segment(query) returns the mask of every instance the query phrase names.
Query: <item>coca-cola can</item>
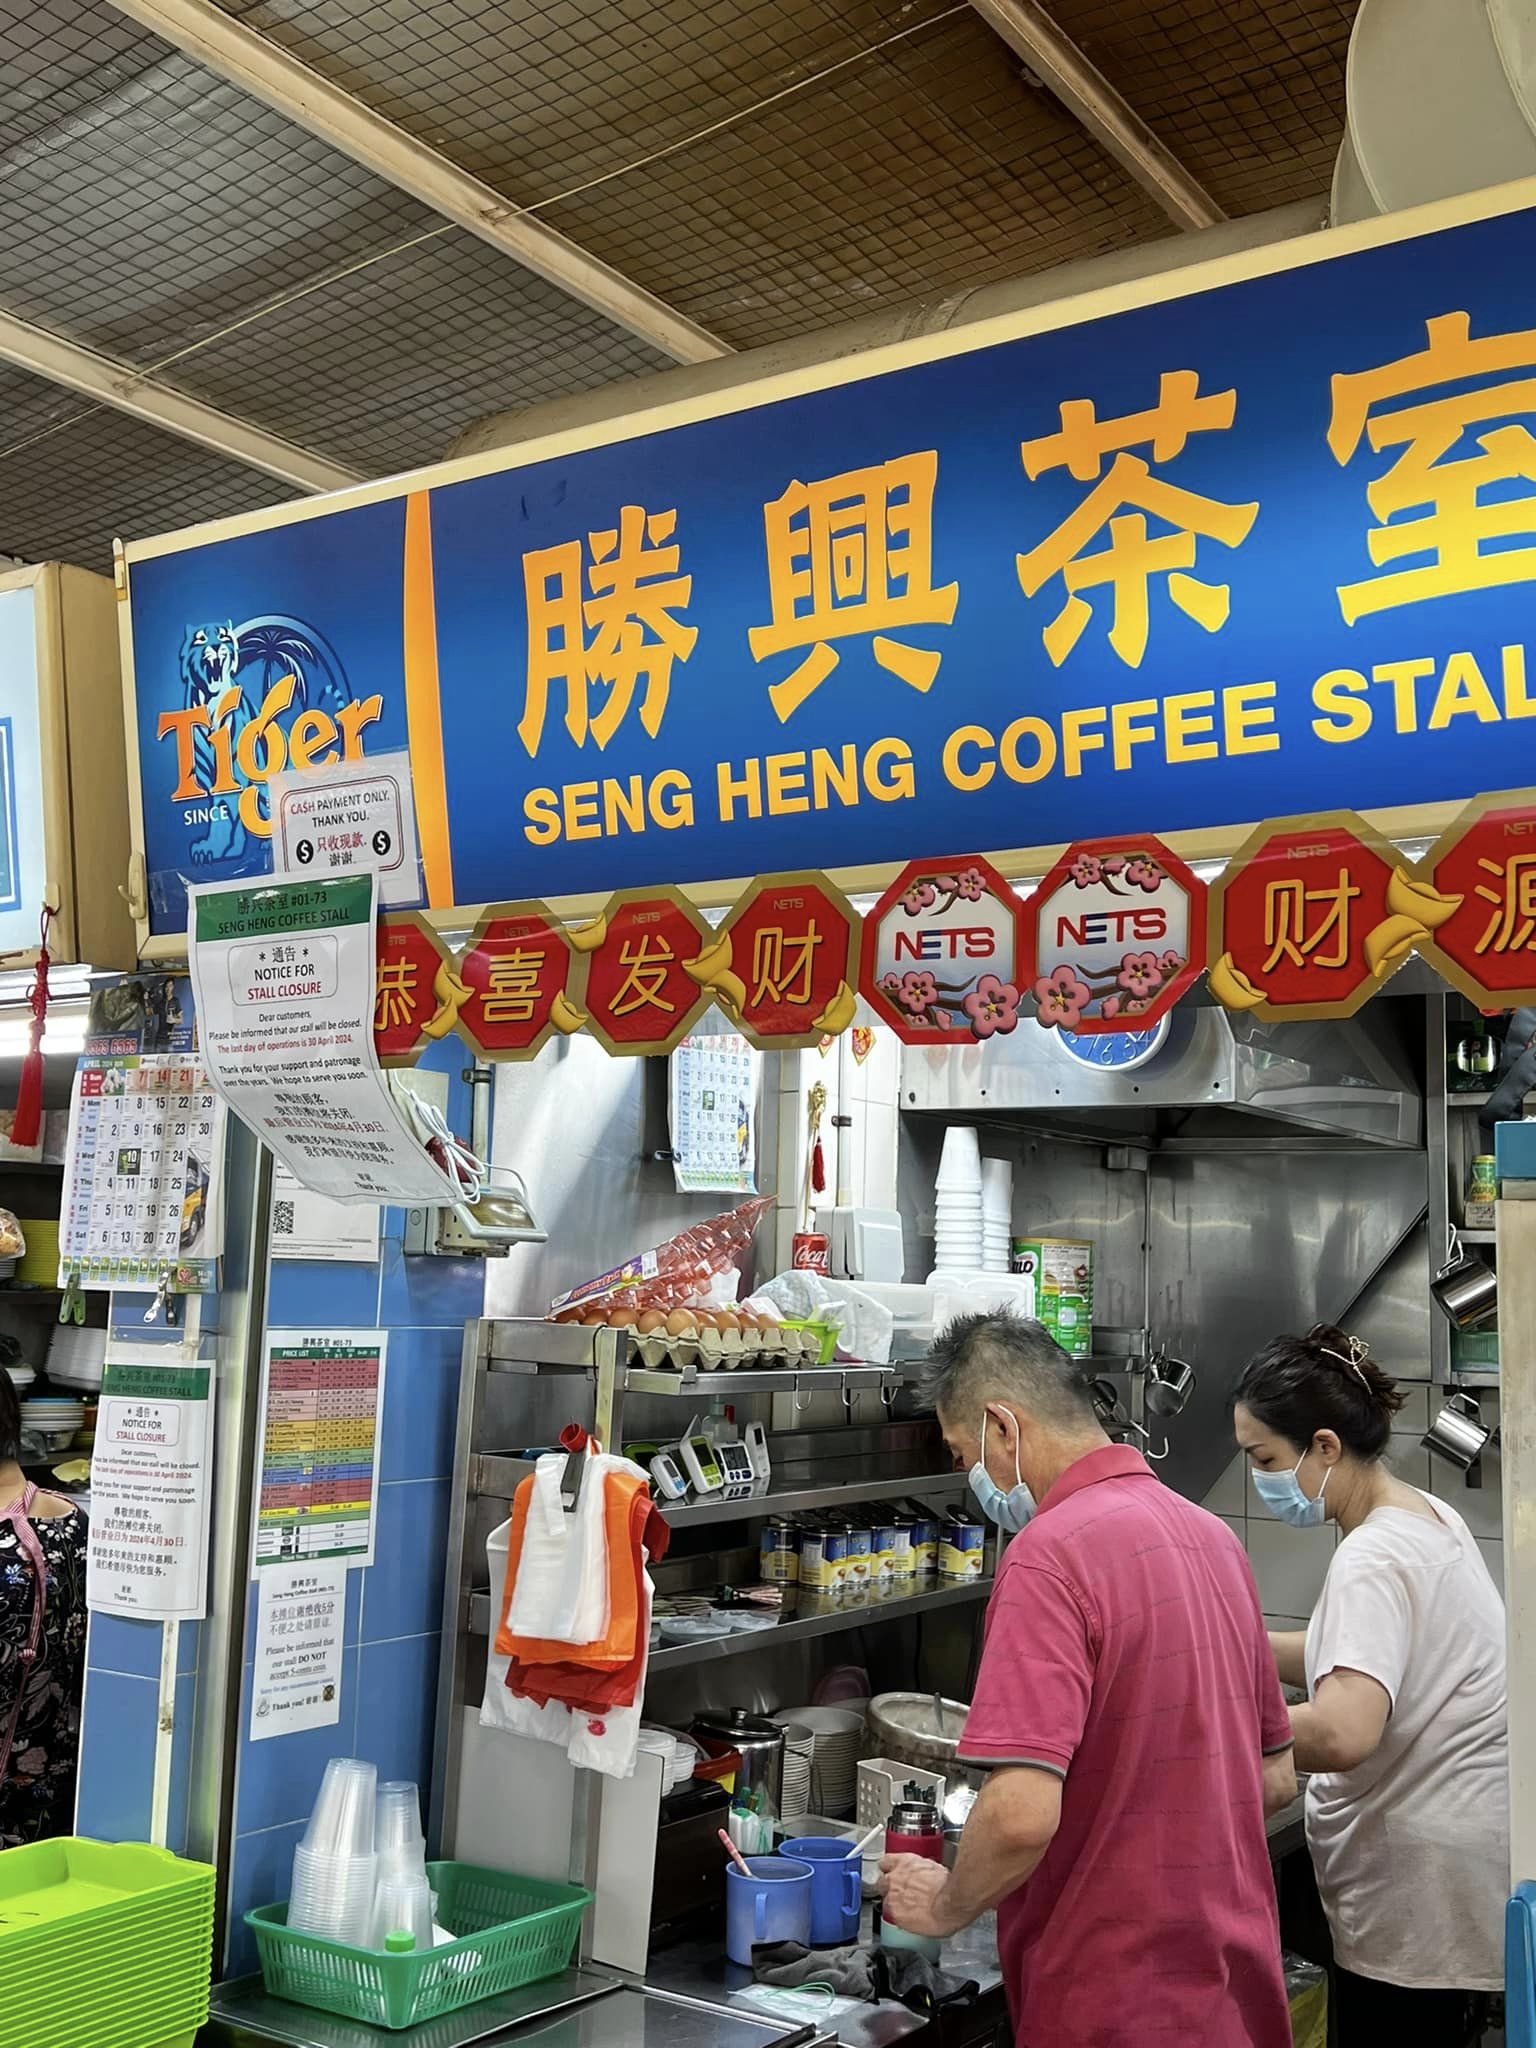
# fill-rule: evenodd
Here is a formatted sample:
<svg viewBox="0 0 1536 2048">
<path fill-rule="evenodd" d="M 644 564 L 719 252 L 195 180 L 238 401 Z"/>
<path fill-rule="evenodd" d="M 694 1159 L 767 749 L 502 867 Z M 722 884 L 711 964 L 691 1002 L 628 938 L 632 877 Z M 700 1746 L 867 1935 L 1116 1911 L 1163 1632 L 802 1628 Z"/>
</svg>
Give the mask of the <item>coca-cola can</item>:
<svg viewBox="0 0 1536 2048">
<path fill-rule="evenodd" d="M 795 1233 L 792 1243 L 792 1267 L 797 1270 L 809 1270 L 827 1276 L 830 1262 L 830 1238 L 825 1232 L 803 1231 Z"/>
</svg>

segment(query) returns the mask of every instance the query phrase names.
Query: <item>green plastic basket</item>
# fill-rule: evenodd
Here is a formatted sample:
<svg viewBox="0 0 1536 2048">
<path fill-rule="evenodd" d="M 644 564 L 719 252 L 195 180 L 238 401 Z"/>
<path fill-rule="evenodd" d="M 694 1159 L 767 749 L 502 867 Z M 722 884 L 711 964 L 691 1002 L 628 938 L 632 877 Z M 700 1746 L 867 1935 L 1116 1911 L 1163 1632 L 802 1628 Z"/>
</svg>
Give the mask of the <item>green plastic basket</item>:
<svg viewBox="0 0 1536 2048">
<path fill-rule="evenodd" d="M 540 1881 L 452 1861 L 428 1864 L 441 1925 L 458 1936 L 452 1944 L 428 1952 L 392 1955 L 349 1947 L 287 1928 L 285 1904 L 253 1909 L 244 1916 L 257 1942 L 266 1989 L 276 1997 L 393 2030 L 403 2029 L 560 1972 L 568 1965 L 592 1893 L 581 1886 Z"/>
</svg>

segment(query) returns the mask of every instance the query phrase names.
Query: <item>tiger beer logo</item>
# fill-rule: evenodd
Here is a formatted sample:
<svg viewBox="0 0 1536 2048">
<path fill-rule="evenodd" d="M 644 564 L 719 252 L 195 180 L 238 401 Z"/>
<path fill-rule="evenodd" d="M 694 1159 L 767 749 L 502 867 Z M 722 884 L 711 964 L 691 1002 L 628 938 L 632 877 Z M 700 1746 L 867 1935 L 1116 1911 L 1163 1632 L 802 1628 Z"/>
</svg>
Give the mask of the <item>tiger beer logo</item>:
<svg viewBox="0 0 1536 2048">
<path fill-rule="evenodd" d="M 320 634 L 298 618 L 264 614 L 236 626 L 230 621 L 188 627 L 180 653 L 181 704 L 159 716 L 157 739 L 171 746 L 176 777 L 169 800 L 183 807 L 183 824 L 201 834 L 190 842 L 191 859 L 196 866 L 216 865 L 243 857 L 250 839 L 266 840 L 272 831 L 266 789 L 272 777 L 289 767 L 302 771 L 364 756 L 363 733 L 383 715 L 383 695 L 354 698 L 335 652 Z"/>
</svg>

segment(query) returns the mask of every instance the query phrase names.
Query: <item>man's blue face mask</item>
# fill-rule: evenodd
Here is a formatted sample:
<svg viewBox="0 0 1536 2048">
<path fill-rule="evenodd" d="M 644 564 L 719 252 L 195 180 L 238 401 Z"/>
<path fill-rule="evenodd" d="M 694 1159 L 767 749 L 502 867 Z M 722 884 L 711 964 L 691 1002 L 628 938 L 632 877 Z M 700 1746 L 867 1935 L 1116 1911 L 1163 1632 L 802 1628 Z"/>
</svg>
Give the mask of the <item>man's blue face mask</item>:
<svg viewBox="0 0 1536 2048">
<path fill-rule="evenodd" d="M 969 1471 L 969 1485 L 984 1515 L 1006 1534 L 1018 1534 L 1035 1515 L 1038 1505 L 1020 1473 L 1017 1440 L 1015 1444 L 1015 1463 L 1016 1485 L 1006 1491 L 991 1479 L 985 1465 L 986 1430 L 990 1416 L 984 1413 L 979 1460 Z"/>
</svg>

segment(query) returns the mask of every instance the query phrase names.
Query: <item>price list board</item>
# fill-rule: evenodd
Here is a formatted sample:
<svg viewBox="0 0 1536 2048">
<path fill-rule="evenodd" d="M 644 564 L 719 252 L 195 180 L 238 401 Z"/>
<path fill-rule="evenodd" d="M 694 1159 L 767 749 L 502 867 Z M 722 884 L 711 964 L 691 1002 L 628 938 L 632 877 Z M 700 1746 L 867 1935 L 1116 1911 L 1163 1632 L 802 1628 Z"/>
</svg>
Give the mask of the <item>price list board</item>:
<svg viewBox="0 0 1536 2048">
<path fill-rule="evenodd" d="M 61 1214 L 59 1285 L 74 1279 L 87 1288 L 168 1284 L 174 1291 L 201 1292 L 216 1288 L 222 1226 L 220 1199 L 225 1110 L 213 1092 L 203 1062 L 190 1053 L 88 1055 L 78 1065 L 73 1088 Z"/>
<path fill-rule="evenodd" d="M 255 1566 L 334 1560 L 363 1566 L 372 1562 L 385 1363 L 386 1332 L 351 1331 L 316 1335 L 276 1331 L 268 1334 L 263 1401 L 263 1440 L 254 1550 Z"/>
</svg>

